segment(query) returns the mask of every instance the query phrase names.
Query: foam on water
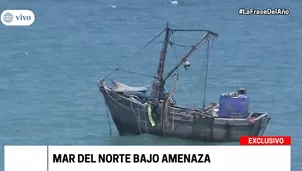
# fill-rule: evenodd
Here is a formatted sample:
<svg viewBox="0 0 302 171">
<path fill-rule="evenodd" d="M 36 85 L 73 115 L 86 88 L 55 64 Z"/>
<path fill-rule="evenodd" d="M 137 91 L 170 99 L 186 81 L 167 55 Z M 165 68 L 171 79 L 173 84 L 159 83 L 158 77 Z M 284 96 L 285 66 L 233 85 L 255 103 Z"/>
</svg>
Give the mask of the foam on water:
<svg viewBox="0 0 302 171">
<path fill-rule="evenodd" d="M 178 4 L 178 1 L 172 1 L 169 3 L 176 5 Z"/>
</svg>

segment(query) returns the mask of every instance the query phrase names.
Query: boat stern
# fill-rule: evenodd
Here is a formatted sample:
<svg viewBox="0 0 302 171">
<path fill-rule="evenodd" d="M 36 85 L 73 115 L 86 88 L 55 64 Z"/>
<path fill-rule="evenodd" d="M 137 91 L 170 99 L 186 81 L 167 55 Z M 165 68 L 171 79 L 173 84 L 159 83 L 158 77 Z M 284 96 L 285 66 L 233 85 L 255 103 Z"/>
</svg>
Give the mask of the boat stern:
<svg viewBox="0 0 302 171">
<path fill-rule="evenodd" d="M 269 117 L 268 113 L 264 112 L 254 112 L 256 113 L 251 113 L 248 118 L 248 122 L 251 124 L 251 128 L 250 132 L 251 136 L 262 136 L 264 133 L 271 119 L 271 117 Z"/>
</svg>

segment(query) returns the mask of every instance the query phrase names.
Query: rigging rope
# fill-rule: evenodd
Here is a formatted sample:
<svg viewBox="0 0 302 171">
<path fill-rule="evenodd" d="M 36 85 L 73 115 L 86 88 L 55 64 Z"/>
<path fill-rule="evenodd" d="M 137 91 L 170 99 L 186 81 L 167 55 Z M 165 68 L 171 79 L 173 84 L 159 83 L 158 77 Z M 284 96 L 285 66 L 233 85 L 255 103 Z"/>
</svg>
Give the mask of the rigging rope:
<svg viewBox="0 0 302 171">
<path fill-rule="evenodd" d="M 175 84 L 177 85 L 177 87 L 178 89 L 178 85 L 182 88 L 186 95 L 193 101 L 195 100 L 189 95 L 189 94 L 186 90 L 181 84 L 178 80 L 179 80 L 179 70 L 177 67 L 175 75 L 176 76 L 174 86 L 173 84 L 173 89 Z M 172 34 L 172 39 L 174 43 L 175 41 L 174 34 Z M 173 50 L 174 48 L 174 53 L 177 54 L 176 49 L 174 46 Z M 176 59 L 176 63 L 178 60 L 178 59 L 177 55 L 175 55 Z M 176 89 L 171 93 L 174 93 L 177 89 Z M 172 88 L 171 91 L 173 90 Z"/>
<path fill-rule="evenodd" d="M 212 48 L 213 42 L 213 40 L 210 48 L 210 40 L 207 39 L 206 54 L 206 69 L 205 76 L 204 91 L 204 95 L 203 104 L 203 108 L 205 108 L 205 106 L 206 92 L 207 86 L 208 70 L 209 56 L 209 54 Z"/>
<path fill-rule="evenodd" d="M 169 99 L 171 96 L 172 100 L 169 104 L 174 106 L 175 104 L 176 106 L 176 101 L 175 96 L 174 94 L 178 87 L 178 77 L 179 79 L 178 74 L 178 67 L 176 70 L 177 73 L 172 76 L 176 76 L 174 80 L 174 82 L 171 89 L 170 88 L 169 95 Z M 174 36 L 172 31 L 171 34 L 173 40 L 174 42 Z M 175 47 L 173 48 L 174 50 L 174 52 L 176 52 Z M 171 47 L 173 47 L 172 44 L 171 45 L 170 43 Z M 177 54 L 175 57 L 177 58 Z M 177 59 L 176 60 L 177 62 Z"/>
<path fill-rule="evenodd" d="M 108 109 L 108 105 L 107 105 L 105 100 L 105 105 L 106 111 L 108 122 L 109 128 L 110 136 L 112 136 L 112 129 L 111 124 L 110 117 Z"/>
<path fill-rule="evenodd" d="M 206 50 L 206 73 L 204 87 L 204 92 L 203 107 L 205 107 L 206 90 L 207 86 L 206 88 L 207 80 L 208 66 L 209 54 L 212 48 L 213 43 L 214 39 L 214 36 L 212 39 L 211 46 L 209 46 L 210 40 L 208 39 L 206 39 L 206 41 L 201 43 L 198 47 L 200 47 L 205 43 L 207 43 Z M 175 46 L 186 47 L 191 47 L 189 46 L 182 45 L 175 43 L 174 36 L 174 34 L 172 34 L 172 40 L 173 42 L 169 41 L 171 42 L 169 42 L 172 48 L 173 45 L 175 47 L 173 48 L 175 53 L 176 53 L 176 49 Z M 189 94 L 186 90 L 180 83 L 179 81 L 178 83 L 180 86 L 184 91 L 189 98 L 191 98 L 191 100 L 194 100 Z M 174 89 L 174 85 L 175 85 L 177 80 L 178 80 L 178 78 L 176 79 L 172 89 L 171 88 L 171 93 Z M 178 69 L 177 67 L 176 74 L 173 75 L 179 76 Z M 177 57 L 176 55 L 176 59 L 177 61 Z"/>
<path fill-rule="evenodd" d="M 53 111 L 56 112 L 57 112 L 62 109 L 66 107 L 70 102 L 74 102 L 74 98 L 75 100 L 76 98 L 89 92 L 94 89 L 95 89 L 95 86 L 91 88 L 84 92 L 78 93 L 77 95 L 73 96 L 70 98 L 68 98 L 67 103 L 66 103 L 62 105 Z M 112 128 L 111 124 L 110 119 L 108 108 L 108 104 L 107 106 L 106 102 L 105 100 L 105 105 L 107 117 L 108 122 L 109 126 L 109 132 L 111 136 L 112 134 Z M 110 94 L 109 96 L 111 97 Z"/>
<path fill-rule="evenodd" d="M 127 64 L 125 63 L 134 57 L 139 53 L 150 44 L 156 39 L 163 33 L 167 30 L 165 29 L 162 31 L 152 39 L 139 50 L 131 56 L 128 58 L 127 58 L 125 62 L 114 70 L 112 71 L 103 78 L 106 79 L 115 72 L 119 70 L 119 68 L 123 67 L 123 66 Z"/>
<path fill-rule="evenodd" d="M 176 93 L 178 86 L 179 72 L 179 70 L 177 67 L 175 75 L 176 77 L 174 81 L 174 83 L 172 89 L 169 91 L 172 92 L 173 95 L 175 91 Z M 178 60 L 176 49 L 175 46 L 173 47 L 174 51 L 176 60 L 176 64 Z M 172 33 L 172 39 L 174 43 L 175 41 L 175 40 L 173 32 Z M 173 46 L 173 45 L 174 44 L 170 45 Z"/>
<path fill-rule="evenodd" d="M 126 70 L 122 70 L 125 72 L 127 72 L 133 74 L 144 76 L 153 78 L 157 76 L 147 75 L 149 74 L 140 73 L 132 71 Z"/>
<path fill-rule="evenodd" d="M 174 38 L 173 41 L 170 41 L 168 42 L 171 47 L 173 46 L 184 47 L 190 47 L 191 48 L 195 45 L 184 45 L 175 43 Z M 161 43 L 162 43 L 166 41 L 161 41 Z M 173 31 L 171 31 L 172 33 L 173 36 Z"/>
<path fill-rule="evenodd" d="M 73 96 L 72 97 L 68 99 L 68 102 L 72 101 L 72 100 L 77 98 L 77 97 L 87 93 L 96 88 L 94 87 L 91 88 L 87 90 L 89 91 L 78 93 L 77 95 Z M 63 108 L 67 106 L 68 103 L 66 103 L 60 106 L 60 107 L 55 110 L 55 112 L 56 112 Z"/>
</svg>

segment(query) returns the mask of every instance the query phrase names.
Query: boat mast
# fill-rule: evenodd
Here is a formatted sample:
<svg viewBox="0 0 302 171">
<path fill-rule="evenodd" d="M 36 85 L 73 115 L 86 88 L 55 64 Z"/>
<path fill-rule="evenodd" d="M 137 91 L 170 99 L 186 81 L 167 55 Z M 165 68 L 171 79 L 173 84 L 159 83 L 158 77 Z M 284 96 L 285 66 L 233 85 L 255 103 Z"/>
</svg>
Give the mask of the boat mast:
<svg viewBox="0 0 302 171">
<path fill-rule="evenodd" d="M 155 78 L 155 82 L 153 84 L 155 83 L 156 85 L 156 86 L 154 85 L 152 92 L 155 92 L 155 94 L 152 93 L 154 98 L 155 95 L 155 98 L 160 99 L 162 97 L 164 89 L 165 80 L 163 78 L 164 69 L 165 59 L 167 53 L 168 43 L 169 45 L 170 33 L 171 29 L 169 27 L 167 22 L 165 37 L 163 44 L 163 46 L 160 54 L 160 58 L 158 66 L 157 74 L 157 78 Z"/>
</svg>

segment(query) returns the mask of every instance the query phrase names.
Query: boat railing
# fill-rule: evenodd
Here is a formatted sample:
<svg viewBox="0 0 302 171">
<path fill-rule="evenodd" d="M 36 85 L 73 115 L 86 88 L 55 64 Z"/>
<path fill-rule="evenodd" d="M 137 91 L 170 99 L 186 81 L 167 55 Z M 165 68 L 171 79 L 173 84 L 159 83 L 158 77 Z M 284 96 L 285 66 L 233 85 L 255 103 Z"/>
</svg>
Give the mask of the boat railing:
<svg viewBox="0 0 302 171">
<path fill-rule="evenodd" d="M 254 119 L 258 120 L 262 118 L 267 116 L 269 114 L 266 112 L 251 112 L 248 117 L 250 118 L 251 117 L 256 118 Z"/>
<path fill-rule="evenodd" d="M 184 117 L 191 117 L 193 115 L 199 115 L 208 116 L 212 116 L 212 112 L 214 111 L 210 110 L 196 109 L 185 108 L 171 107 L 170 107 L 169 108 L 169 114 L 171 114 Z"/>
<path fill-rule="evenodd" d="M 251 112 L 248 117 L 246 118 L 220 118 L 218 117 L 214 119 L 217 120 L 224 120 L 229 121 L 231 119 L 231 120 L 235 120 L 240 121 L 238 120 L 246 121 L 247 119 L 247 118 L 254 117 L 256 121 L 257 120 L 262 119 L 262 118 L 267 116 L 269 114 L 266 112 Z"/>
</svg>

